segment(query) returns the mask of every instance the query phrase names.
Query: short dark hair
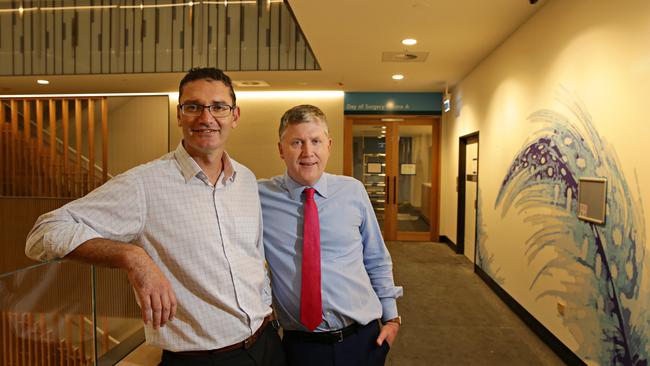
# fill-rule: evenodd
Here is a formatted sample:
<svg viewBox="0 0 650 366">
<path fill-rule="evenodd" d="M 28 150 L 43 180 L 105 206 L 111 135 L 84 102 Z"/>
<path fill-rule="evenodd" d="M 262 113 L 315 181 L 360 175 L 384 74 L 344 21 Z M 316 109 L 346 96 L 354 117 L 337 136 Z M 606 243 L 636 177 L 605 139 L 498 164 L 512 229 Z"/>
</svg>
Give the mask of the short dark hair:
<svg viewBox="0 0 650 366">
<path fill-rule="evenodd" d="M 221 81 L 225 86 L 229 88 L 231 97 L 234 105 L 236 105 L 236 98 L 232 82 L 229 76 L 225 74 L 222 70 L 211 67 L 206 68 L 194 68 L 190 69 L 186 75 L 184 76 L 179 85 L 179 100 L 180 100 L 183 90 L 184 85 L 192 81 L 204 79 L 208 79 L 216 81 Z"/>
<path fill-rule="evenodd" d="M 281 141 L 282 136 L 288 125 L 292 125 L 311 122 L 320 123 L 324 125 L 326 135 L 329 136 L 328 125 L 326 117 L 322 110 L 315 106 L 306 104 L 295 106 L 285 112 L 281 118 L 278 133 Z"/>
</svg>

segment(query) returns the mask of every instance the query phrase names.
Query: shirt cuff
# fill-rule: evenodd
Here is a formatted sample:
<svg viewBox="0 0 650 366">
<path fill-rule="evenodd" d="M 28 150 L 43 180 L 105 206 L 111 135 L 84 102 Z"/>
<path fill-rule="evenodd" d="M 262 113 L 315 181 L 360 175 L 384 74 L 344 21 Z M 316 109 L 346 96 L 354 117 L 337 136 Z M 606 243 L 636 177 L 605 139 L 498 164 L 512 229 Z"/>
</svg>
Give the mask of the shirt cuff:
<svg viewBox="0 0 650 366">
<path fill-rule="evenodd" d="M 396 303 L 396 299 L 392 298 L 384 298 L 380 300 L 382 305 L 382 316 L 381 320 L 384 321 L 390 320 L 395 318 L 399 316 Z"/>
<path fill-rule="evenodd" d="M 48 259 L 57 258 L 63 258 L 82 244 L 88 240 L 102 237 L 96 231 L 89 227 L 84 225 L 74 225 L 74 227 L 65 229 L 61 232 L 56 230 L 47 232 L 44 236 L 43 245 L 46 255 Z M 70 238 L 64 242 L 61 242 L 62 238 Z"/>
</svg>

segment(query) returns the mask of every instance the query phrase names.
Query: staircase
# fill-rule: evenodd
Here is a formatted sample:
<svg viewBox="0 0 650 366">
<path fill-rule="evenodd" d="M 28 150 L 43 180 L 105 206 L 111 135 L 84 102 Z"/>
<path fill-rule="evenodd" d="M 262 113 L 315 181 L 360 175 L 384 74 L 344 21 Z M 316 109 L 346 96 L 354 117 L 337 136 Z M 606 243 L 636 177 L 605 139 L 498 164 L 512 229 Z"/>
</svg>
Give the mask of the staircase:
<svg viewBox="0 0 650 366">
<path fill-rule="evenodd" d="M 93 364 L 92 339 L 86 339 L 92 332 L 87 333 L 86 324 L 82 315 L 74 316 L 67 315 L 62 318 L 57 315 L 53 315 L 26 313 L 2 312 L 2 325 L 3 365 L 11 366 L 18 365 L 78 365 L 83 366 Z"/>
<path fill-rule="evenodd" d="M 24 206 L 48 206 L 66 203 L 68 198 L 81 197 L 108 180 L 108 140 L 107 101 L 106 97 L 92 98 L 0 98 L 0 198 L 15 205 L 4 210 L 3 223 L 15 222 L 6 216 L 17 216 L 24 220 Z M 101 291 L 115 293 L 123 300 L 126 312 L 113 311 L 111 303 L 102 304 L 104 313 L 112 316 L 100 316 L 95 303 L 92 311 L 85 300 L 79 300 L 80 293 L 88 289 L 79 289 L 78 276 L 61 281 L 55 276 L 74 275 L 64 271 L 42 272 L 53 282 L 48 285 L 44 278 L 29 279 L 42 269 L 57 264 L 45 263 L 38 267 L 14 268 L 0 274 L 0 364 L 8 366 L 55 365 L 78 366 L 94 365 L 98 357 L 113 349 L 136 328 L 142 328 L 132 297 L 132 291 L 126 279 L 117 282 L 111 278 L 110 285 L 103 284 Z M 8 244 L 5 239 L 0 255 L 11 258 L 24 257 L 22 250 L 25 233 Z M 38 286 L 45 287 L 49 295 L 35 296 L 34 290 Z M 20 250 L 12 250 L 8 245 L 20 242 Z M 21 230 L 16 224 L 9 231 Z M 95 324 L 92 319 L 94 311 L 97 319 Z M 88 268 L 84 267 L 82 273 L 87 274 Z M 28 215 L 31 225 L 34 219 Z"/>
<path fill-rule="evenodd" d="M 96 337 L 93 331 L 93 322 L 83 314 L 66 314 L 62 316 L 58 314 L 3 312 L 0 314 L 2 330 L 0 336 L 2 340 L 2 365 L 9 366 L 42 366 L 64 365 L 85 366 L 94 364 L 95 352 L 94 345 L 97 341 L 97 352 L 103 354 L 121 342 L 109 334 L 108 327 L 109 318 L 103 318 L 99 320 L 105 328 L 96 327 Z"/>
<path fill-rule="evenodd" d="M 107 156 L 108 158 L 107 99 L 103 98 L 62 98 L 0 99 L 0 196 L 63 197 L 76 198 L 84 195 L 103 183 L 109 178 Z M 101 165 L 96 165 L 95 155 L 101 156 Z M 100 130 L 96 130 L 96 121 L 99 121 Z"/>
</svg>

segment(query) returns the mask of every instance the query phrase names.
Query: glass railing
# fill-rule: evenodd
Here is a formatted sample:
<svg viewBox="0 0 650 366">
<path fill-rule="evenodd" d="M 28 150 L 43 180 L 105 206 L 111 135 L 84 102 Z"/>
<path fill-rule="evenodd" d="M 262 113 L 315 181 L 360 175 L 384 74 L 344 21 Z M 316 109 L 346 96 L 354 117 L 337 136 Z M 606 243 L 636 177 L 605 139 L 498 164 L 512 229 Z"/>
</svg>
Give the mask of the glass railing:
<svg viewBox="0 0 650 366">
<path fill-rule="evenodd" d="M 0 274 L 0 341 L 2 365 L 50 365 L 114 365 L 144 341 L 144 334 L 138 308 L 133 293 L 124 273 L 118 270 L 106 269 L 69 261 L 51 261 Z"/>
</svg>

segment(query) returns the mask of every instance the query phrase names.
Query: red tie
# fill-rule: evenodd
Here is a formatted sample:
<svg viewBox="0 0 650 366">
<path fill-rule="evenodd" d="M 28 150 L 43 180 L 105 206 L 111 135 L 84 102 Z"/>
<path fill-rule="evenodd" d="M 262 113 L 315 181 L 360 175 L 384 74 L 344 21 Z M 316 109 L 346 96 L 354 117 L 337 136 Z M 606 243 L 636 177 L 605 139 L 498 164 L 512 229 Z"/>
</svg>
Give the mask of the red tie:
<svg viewBox="0 0 650 366">
<path fill-rule="evenodd" d="M 303 248 L 302 269 L 301 298 L 301 312 L 300 317 L 301 321 L 311 332 L 321 323 L 322 317 L 321 286 L 320 249 L 320 232 L 317 206 L 314 200 L 314 188 L 306 188 L 304 191 L 306 196 L 304 206 Z"/>
</svg>

